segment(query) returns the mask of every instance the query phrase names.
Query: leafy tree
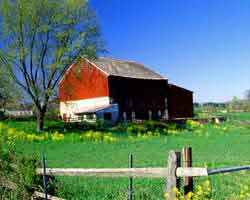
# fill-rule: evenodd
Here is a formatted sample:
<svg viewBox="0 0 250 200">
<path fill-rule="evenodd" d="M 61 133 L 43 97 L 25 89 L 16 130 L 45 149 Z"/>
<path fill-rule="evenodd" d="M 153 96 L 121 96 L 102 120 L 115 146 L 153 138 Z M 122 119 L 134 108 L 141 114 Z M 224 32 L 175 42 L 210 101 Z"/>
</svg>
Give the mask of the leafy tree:
<svg viewBox="0 0 250 200">
<path fill-rule="evenodd" d="M 245 96 L 246 100 L 250 102 L 250 90 L 246 90 L 245 92 Z"/>
<path fill-rule="evenodd" d="M 241 109 L 240 108 L 240 99 L 238 97 L 234 96 L 231 101 L 230 100 L 228 107 L 229 105 L 229 110 L 232 110 L 230 111 L 235 110 Z"/>
<path fill-rule="evenodd" d="M 5 70 L 3 65 L 0 65 L 0 109 L 3 109 L 12 107 L 15 105 L 20 105 L 20 99 L 21 101 L 20 94 L 16 85 L 12 79 L 10 79 L 10 77 L 7 71 Z"/>
<path fill-rule="evenodd" d="M 0 7 L 0 35 L 1 43 L 0 48 L 3 52 L 3 60 L 6 68 L 19 87 L 23 89 L 28 95 L 35 105 L 37 116 L 37 131 L 43 130 L 43 125 L 45 114 L 48 108 L 48 103 L 50 99 L 56 93 L 55 89 L 60 79 L 70 65 L 81 56 L 86 57 L 95 57 L 100 53 L 104 51 L 104 46 L 100 37 L 100 33 L 95 14 L 88 4 L 87 0 L 0 0 Z"/>
<path fill-rule="evenodd" d="M 250 90 L 246 90 L 245 93 L 245 97 L 244 110 L 246 111 L 250 111 Z"/>
</svg>

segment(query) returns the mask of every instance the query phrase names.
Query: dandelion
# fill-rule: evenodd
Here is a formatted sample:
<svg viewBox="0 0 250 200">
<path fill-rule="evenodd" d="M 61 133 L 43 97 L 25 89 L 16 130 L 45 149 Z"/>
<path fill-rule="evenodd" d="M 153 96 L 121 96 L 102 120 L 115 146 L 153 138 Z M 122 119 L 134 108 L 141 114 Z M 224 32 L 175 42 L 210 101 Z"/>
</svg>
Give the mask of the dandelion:
<svg viewBox="0 0 250 200">
<path fill-rule="evenodd" d="M 163 194 L 164 198 L 169 198 L 169 194 L 166 192 Z"/>
<path fill-rule="evenodd" d="M 197 187 L 197 191 L 193 192 L 190 192 L 187 194 L 186 195 L 182 193 L 179 189 L 175 187 L 173 189 L 174 194 L 175 192 L 176 197 L 173 199 L 178 200 L 202 200 L 212 200 L 211 193 L 212 192 L 208 191 L 208 188 L 211 188 L 209 180 L 206 180 L 202 185 L 198 185 Z M 167 199 L 169 198 L 169 194 L 168 193 L 164 193 L 164 197 Z"/>
<path fill-rule="evenodd" d="M 80 138 L 84 140 L 88 140 L 96 142 L 108 142 L 112 143 L 117 141 L 117 137 L 116 139 L 110 132 L 106 133 L 103 133 L 99 131 L 94 131 L 90 130 L 90 131 L 85 132 L 81 134 Z"/>
<path fill-rule="evenodd" d="M 208 180 L 205 181 L 205 186 L 208 188 L 210 188 L 210 181 Z"/>
<path fill-rule="evenodd" d="M 200 122 L 192 120 L 187 120 L 186 123 L 186 125 L 192 129 L 195 128 L 202 128 L 203 126 L 204 125 L 200 123 Z"/>
<path fill-rule="evenodd" d="M 202 186 L 200 185 L 198 185 L 197 188 L 198 191 L 197 192 L 198 195 L 202 195 L 204 191 L 203 190 Z"/>
<path fill-rule="evenodd" d="M 188 192 L 187 196 L 186 194 L 186 199 L 189 200 L 191 200 L 194 195 L 194 193 L 192 192 Z"/>
<path fill-rule="evenodd" d="M 40 142 L 44 140 L 45 139 L 43 135 L 39 136 L 33 133 L 34 134 L 27 134 L 26 136 L 26 140 L 30 142 L 37 141 L 35 142 Z"/>
<path fill-rule="evenodd" d="M 179 131 L 173 130 L 168 130 L 168 134 L 172 135 L 176 135 L 178 132 Z"/>
<path fill-rule="evenodd" d="M 56 132 L 51 135 L 51 139 L 54 141 L 60 141 L 64 139 L 64 135 L 59 133 L 59 132 L 56 131 Z"/>
<path fill-rule="evenodd" d="M 240 192 L 240 193 L 236 199 L 244 200 L 248 200 L 250 196 L 250 186 L 246 185 L 244 185 Z"/>
<path fill-rule="evenodd" d="M 110 134 L 105 134 L 103 137 L 103 141 L 107 142 L 111 142 L 112 143 L 117 141 L 117 139 Z"/>
</svg>

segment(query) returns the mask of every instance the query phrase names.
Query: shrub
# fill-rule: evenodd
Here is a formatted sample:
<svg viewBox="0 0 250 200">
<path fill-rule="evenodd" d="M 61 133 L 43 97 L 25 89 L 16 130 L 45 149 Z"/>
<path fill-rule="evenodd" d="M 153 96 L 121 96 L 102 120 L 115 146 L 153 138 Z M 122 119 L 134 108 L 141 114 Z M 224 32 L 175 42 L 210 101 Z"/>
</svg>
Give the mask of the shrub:
<svg viewBox="0 0 250 200">
<path fill-rule="evenodd" d="M 126 127 L 126 132 L 131 133 L 144 133 L 148 130 L 147 129 L 143 124 L 128 124 L 127 129 Z"/>
<path fill-rule="evenodd" d="M 4 111 L 0 110 L 0 120 L 3 120 L 5 118 Z"/>
<path fill-rule="evenodd" d="M 1 136 L 0 145 L 0 175 L 1 179 L 8 183 L 8 184 L 11 188 L 12 192 L 17 199 L 29 199 L 34 190 L 37 189 L 40 181 L 40 177 L 36 176 L 35 171 L 35 169 L 38 165 L 38 160 L 34 157 L 19 157 L 15 152 L 15 147 L 14 143 L 6 142 L 4 138 L 2 137 Z M 1 194 L 2 196 L 6 194 Z"/>
<path fill-rule="evenodd" d="M 36 190 L 40 190 L 42 183 L 42 176 L 36 176 L 35 169 L 40 166 L 40 163 L 38 157 L 33 155 L 31 156 L 24 156 L 17 153 L 15 147 L 15 143 L 16 139 L 21 138 L 25 138 L 24 136 L 25 134 L 21 132 L 18 132 L 14 129 L 9 128 L 0 122 L 0 179 L 8 183 L 9 188 L 3 186 L 0 190 L 0 195 L 1 199 L 9 199 L 8 192 L 11 188 L 12 199 L 14 194 L 15 199 L 30 199 L 32 193 Z M 51 182 L 48 186 L 50 194 L 52 194 L 55 192 L 57 183 L 53 181 L 53 185 Z M 40 136 L 34 134 L 30 134 L 28 138 L 32 138 L 32 141 L 39 140 L 47 134 Z"/>
<path fill-rule="evenodd" d="M 34 116 L 6 116 L 5 118 L 6 120 L 15 121 L 35 121 L 36 119 L 37 118 L 33 115 Z"/>
<path fill-rule="evenodd" d="M 144 124 L 144 126 L 145 126 L 147 130 L 153 131 L 157 129 L 161 129 L 159 130 L 166 128 L 168 129 L 169 125 L 169 124 L 164 123 L 166 122 L 161 122 L 149 120 L 150 121 L 146 121 Z"/>
</svg>

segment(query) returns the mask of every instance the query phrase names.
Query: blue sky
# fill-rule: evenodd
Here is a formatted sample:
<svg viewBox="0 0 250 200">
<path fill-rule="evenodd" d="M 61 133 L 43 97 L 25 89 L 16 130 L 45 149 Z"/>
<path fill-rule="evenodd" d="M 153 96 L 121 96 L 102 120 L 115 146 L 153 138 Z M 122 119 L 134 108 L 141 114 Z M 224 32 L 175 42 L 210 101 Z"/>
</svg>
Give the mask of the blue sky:
<svg viewBox="0 0 250 200">
<path fill-rule="evenodd" d="M 148 0 L 89 0 L 96 11 L 102 30 L 104 40 L 107 42 L 108 57 L 124 59 L 137 61 L 144 64 L 168 78 L 170 82 L 180 85 L 194 91 L 194 98 L 196 102 L 219 101 L 225 101 L 230 100 L 234 95 L 242 98 L 245 90 L 250 88 L 250 1 L 244 0 L 156 0 L 152 1 Z"/>
</svg>

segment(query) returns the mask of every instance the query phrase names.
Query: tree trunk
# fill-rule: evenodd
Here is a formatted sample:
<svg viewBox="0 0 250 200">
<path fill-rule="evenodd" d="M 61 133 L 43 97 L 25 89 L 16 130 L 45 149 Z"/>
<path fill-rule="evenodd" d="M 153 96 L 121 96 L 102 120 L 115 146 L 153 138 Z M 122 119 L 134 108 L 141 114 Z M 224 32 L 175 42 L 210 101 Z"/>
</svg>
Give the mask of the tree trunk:
<svg viewBox="0 0 250 200">
<path fill-rule="evenodd" d="M 42 108 L 42 110 L 37 109 L 37 131 L 39 132 L 43 130 L 44 126 L 44 120 L 45 114 L 46 110 L 45 112 Z"/>
</svg>

